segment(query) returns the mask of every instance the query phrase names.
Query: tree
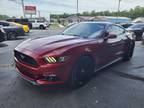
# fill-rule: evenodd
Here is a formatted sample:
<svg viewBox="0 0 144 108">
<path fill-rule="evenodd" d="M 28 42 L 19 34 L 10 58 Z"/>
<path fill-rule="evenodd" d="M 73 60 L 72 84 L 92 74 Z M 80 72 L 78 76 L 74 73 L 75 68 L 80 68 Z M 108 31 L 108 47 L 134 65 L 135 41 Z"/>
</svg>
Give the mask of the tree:
<svg viewBox="0 0 144 108">
<path fill-rule="evenodd" d="M 10 16 L 5 15 L 0 15 L 0 20 L 5 20 L 11 17 L 8 17 Z"/>
</svg>

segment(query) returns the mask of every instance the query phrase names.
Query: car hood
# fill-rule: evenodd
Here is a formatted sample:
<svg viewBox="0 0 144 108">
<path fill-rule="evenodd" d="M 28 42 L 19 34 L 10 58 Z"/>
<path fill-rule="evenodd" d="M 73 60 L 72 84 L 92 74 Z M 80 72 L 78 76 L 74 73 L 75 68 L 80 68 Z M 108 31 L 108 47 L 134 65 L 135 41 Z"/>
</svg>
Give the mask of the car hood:
<svg viewBox="0 0 144 108">
<path fill-rule="evenodd" d="M 25 49 L 38 54 L 42 54 L 55 50 L 66 47 L 74 45 L 76 45 L 87 42 L 87 41 L 91 41 L 90 40 L 81 38 L 74 36 L 58 35 L 54 35 L 56 36 L 42 37 L 44 38 L 40 37 L 32 39 L 30 39 L 24 42 L 18 46 L 18 49 Z"/>
</svg>

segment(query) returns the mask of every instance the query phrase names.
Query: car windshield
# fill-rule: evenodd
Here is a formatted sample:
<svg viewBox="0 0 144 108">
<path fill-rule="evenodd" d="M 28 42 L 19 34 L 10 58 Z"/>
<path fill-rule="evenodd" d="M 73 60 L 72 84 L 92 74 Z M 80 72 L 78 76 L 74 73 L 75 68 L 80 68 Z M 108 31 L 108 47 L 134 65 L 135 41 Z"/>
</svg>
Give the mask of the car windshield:
<svg viewBox="0 0 144 108">
<path fill-rule="evenodd" d="M 70 27 L 63 32 L 63 35 L 78 36 L 79 37 L 88 38 L 93 37 L 94 33 L 96 37 L 97 36 L 99 36 L 97 35 L 101 33 L 101 32 L 105 27 L 105 25 L 104 24 L 96 23 L 81 23 L 74 25 Z"/>
</svg>

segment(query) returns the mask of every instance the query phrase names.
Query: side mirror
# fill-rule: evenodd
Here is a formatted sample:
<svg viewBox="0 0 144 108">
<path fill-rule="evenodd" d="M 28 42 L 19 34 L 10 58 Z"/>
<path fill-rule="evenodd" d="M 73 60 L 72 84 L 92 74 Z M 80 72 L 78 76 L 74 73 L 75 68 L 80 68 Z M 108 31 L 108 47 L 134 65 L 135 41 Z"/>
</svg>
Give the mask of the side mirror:
<svg viewBox="0 0 144 108">
<path fill-rule="evenodd" d="M 109 33 L 108 38 L 111 39 L 117 38 L 117 35 L 115 34 L 110 34 Z"/>
<path fill-rule="evenodd" d="M 113 39 L 117 38 L 117 35 L 115 34 L 106 33 L 105 38 L 103 39 L 107 40 L 109 39 Z"/>
</svg>

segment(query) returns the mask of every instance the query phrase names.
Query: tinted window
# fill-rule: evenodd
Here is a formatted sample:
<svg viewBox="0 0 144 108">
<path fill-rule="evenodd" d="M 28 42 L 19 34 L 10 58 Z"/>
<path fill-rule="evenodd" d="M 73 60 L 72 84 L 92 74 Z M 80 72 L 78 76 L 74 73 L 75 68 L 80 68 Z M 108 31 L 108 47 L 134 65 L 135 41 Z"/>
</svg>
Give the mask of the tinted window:
<svg viewBox="0 0 144 108">
<path fill-rule="evenodd" d="M 93 36 L 91 37 L 95 37 L 92 35 L 96 34 L 99 35 L 96 33 L 100 33 L 100 31 L 102 31 L 105 27 L 105 25 L 104 24 L 96 23 L 78 23 L 80 24 L 76 24 L 72 26 L 63 32 L 64 35 L 70 35 L 82 37 L 87 38 Z"/>
<path fill-rule="evenodd" d="M 124 26 L 122 27 L 127 28 L 133 25 L 134 24 L 123 24 L 120 26 Z"/>
<path fill-rule="evenodd" d="M 43 23 L 45 21 L 36 21 L 39 23 Z"/>
<path fill-rule="evenodd" d="M 31 23 L 35 23 L 35 21 L 30 21 Z"/>
<path fill-rule="evenodd" d="M 28 19 L 22 19 L 22 22 L 28 22 Z"/>
<path fill-rule="evenodd" d="M 0 22 L 0 25 L 5 26 L 9 26 L 9 23 L 4 22 Z"/>
</svg>

